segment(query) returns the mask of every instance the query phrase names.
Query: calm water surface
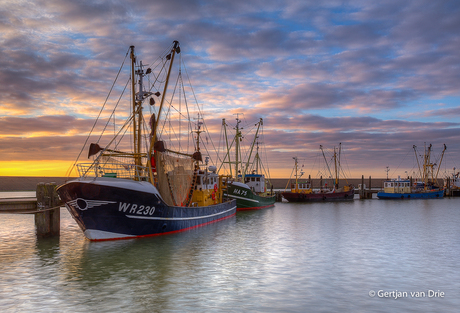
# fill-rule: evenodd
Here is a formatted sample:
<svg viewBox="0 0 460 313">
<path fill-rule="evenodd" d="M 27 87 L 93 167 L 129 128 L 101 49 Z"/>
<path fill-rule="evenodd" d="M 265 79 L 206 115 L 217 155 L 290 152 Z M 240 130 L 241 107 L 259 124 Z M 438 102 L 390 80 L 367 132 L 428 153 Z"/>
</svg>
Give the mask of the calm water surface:
<svg viewBox="0 0 460 313">
<path fill-rule="evenodd" d="M 457 268 L 460 255 L 460 197 L 443 199 L 403 201 L 361 200 L 345 203 L 296 204 L 278 203 L 274 208 L 251 212 L 238 212 L 236 217 L 197 229 L 173 235 L 122 241 L 88 242 L 66 210 L 61 208 L 61 237 L 36 240 L 33 215 L 0 215 L 0 311 L 5 312 L 403 312 L 454 312 L 460 307 L 460 273 Z"/>
</svg>

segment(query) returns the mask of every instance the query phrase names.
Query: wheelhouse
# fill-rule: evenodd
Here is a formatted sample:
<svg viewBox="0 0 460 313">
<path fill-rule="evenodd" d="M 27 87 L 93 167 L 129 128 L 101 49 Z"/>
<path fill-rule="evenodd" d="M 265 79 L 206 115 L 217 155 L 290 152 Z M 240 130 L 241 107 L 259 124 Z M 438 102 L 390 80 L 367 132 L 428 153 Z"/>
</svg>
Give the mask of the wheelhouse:
<svg viewBox="0 0 460 313">
<path fill-rule="evenodd" d="M 400 179 L 396 180 L 384 181 L 384 192 L 387 193 L 410 193 L 411 191 L 411 187 L 410 180 L 403 180 Z"/>
</svg>

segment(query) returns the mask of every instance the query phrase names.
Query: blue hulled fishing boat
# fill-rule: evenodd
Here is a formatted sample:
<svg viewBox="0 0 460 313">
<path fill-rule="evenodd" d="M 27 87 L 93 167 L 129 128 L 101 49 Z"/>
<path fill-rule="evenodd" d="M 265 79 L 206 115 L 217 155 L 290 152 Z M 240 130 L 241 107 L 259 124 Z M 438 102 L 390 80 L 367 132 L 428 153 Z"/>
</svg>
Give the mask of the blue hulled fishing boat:
<svg viewBox="0 0 460 313">
<path fill-rule="evenodd" d="M 383 191 L 377 192 L 377 197 L 380 199 L 428 199 L 443 198 L 444 194 L 444 190 L 437 185 L 437 177 L 444 153 L 446 149 L 446 144 L 444 146 L 436 174 L 434 174 L 434 168 L 437 164 L 431 162 L 432 145 L 430 144 L 428 148 L 425 148 L 425 152 L 423 156 L 423 166 L 419 165 L 421 164 L 415 145 L 413 147 L 420 173 L 421 179 L 417 181 L 413 182 L 413 180 L 409 178 L 405 179 L 397 178 L 399 179 L 388 179 L 384 182 Z"/>
<path fill-rule="evenodd" d="M 434 186 L 430 186 L 426 188 L 424 183 L 421 182 L 415 183 L 415 186 L 412 184 L 410 179 L 401 179 L 399 176 L 398 179 L 384 181 L 384 190 L 376 194 L 379 199 L 421 199 L 442 198 L 444 194 L 444 191 L 438 187 Z"/>
<path fill-rule="evenodd" d="M 128 51 L 131 61 L 130 81 L 132 92 L 129 100 L 131 114 L 118 128 L 111 139 L 106 135 L 100 135 L 99 140 L 108 142 L 102 147 L 97 143 L 90 144 L 88 158 L 93 158 L 93 162 L 76 165 L 80 177 L 59 187 L 57 191 L 69 211 L 89 240 L 102 240 L 123 239 L 158 235 L 179 232 L 222 220 L 235 215 L 236 209 L 236 200 L 227 200 L 223 195 L 223 178 L 216 173 L 216 167 L 203 164 L 200 146 L 201 120 L 197 123 L 194 130 L 186 133 L 196 136 L 193 140 L 180 138 L 181 131 L 175 132 L 167 127 L 190 129 L 191 120 L 186 113 L 175 114 L 182 105 L 170 100 L 164 101 L 175 55 L 180 53 L 179 43 L 175 41 L 157 60 L 158 64 L 152 64 L 145 70 L 142 61 L 138 62 L 132 45 Z M 114 110 L 106 123 L 112 130 L 117 127 Z M 125 134 L 131 134 L 130 144 L 124 143 Z M 162 97 L 159 106 L 155 106 L 155 97 Z M 152 68 L 159 69 L 159 73 L 152 74 Z M 165 110 L 165 101 L 172 107 Z M 151 110 L 145 120 L 144 115 L 147 110 Z M 169 119 L 168 123 L 164 123 L 163 115 Z M 193 113 L 187 108 L 187 113 Z"/>
</svg>

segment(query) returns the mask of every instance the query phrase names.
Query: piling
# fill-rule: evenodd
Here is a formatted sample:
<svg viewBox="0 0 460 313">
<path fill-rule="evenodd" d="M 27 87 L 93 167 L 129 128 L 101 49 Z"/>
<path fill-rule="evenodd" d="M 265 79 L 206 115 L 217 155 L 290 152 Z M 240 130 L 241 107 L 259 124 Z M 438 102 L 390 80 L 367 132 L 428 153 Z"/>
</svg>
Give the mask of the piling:
<svg viewBox="0 0 460 313">
<path fill-rule="evenodd" d="M 57 194 L 56 189 L 56 183 L 39 183 L 36 190 L 37 202 L 37 211 L 39 211 L 35 213 L 35 218 L 36 234 L 38 238 L 43 237 L 60 236 L 60 200 Z"/>
<path fill-rule="evenodd" d="M 359 198 L 362 199 L 372 199 L 372 196 L 373 192 L 371 186 L 372 180 L 370 175 L 369 178 L 369 184 L 367 188 L 365 187 L 364 182 L 364 175 L 362 175 L 360 188 L 359 189 Z"/>
<path fill-rule="evenodd" d="M 283 199 L 282 195 L 282 192 L 280 191 L 276 191 L 275 194 L 275 202 L 282 202 L 282 197 Z"/>
</svg>

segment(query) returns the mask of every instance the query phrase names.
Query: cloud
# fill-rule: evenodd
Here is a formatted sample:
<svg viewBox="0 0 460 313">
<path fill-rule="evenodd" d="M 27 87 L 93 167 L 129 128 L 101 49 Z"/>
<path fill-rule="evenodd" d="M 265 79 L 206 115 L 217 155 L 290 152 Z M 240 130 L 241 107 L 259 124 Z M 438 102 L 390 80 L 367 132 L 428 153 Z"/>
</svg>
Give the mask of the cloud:
<svg viewBox="0 0 460 313">
<path fill-rule="evenodd" d="M 351 1 L 212 1 L 177 0 L 171 1 L 79 1 L 63 0 L 15 1 L 5 0 L 0 5 L 0 128 L 2 159 L 46 159 L 58 155 L 64 159 L 72 159 L 81 149 L 82 139 L 92 126 L 106 98 L 130 45 L 136 46 L 136 51 L 145 63 L 151 64 L 175 40 L 180 40 L 182 52 L 176 61 L 185 61 L 187 78 L 192 81 L 194 92 L 187 100 L 195 98 L 203 106 L 211 137 L 218 137 L 223 117 L 231 122 L 237 112 L 250 122 L 264 117 L 264 140 L 269 150 L 269 158 L 277 168 L 289 167 L 292 154 L 313 156 L 319 145 L 333 146 L 341 142 L 350 154 L 349 158 L 356 168 L 375 168 L 403 157 L 405 149 L 424 142 L 447 143 L 449 153 L 460 153 L 458 130 L 458 112 L 460 60 L 459 12 L 460 4 L 454 1 L 385 1 L 373 2 Z M 107 103 L 112 108 L 119 100 L 115 94 L 128 82 L 124 77 L 116 86 Z M 125 77 L 129 72 L 122 70 L 121 76 Z"/>
<path fill-rule="evenodd" d="M 33 137 L 38 134 L 59 135 L 65 136 L 66 134 L 79 133 L 88 133 L 93 123 L 93 120 L 83 119 L 78 119 L 74 117 L 61 115 L 62 116 L 43 116 L 30 118 L 18 117 L 0 117 L 0 137 L 10 136 L 19 137 Z"/>
</svg>

